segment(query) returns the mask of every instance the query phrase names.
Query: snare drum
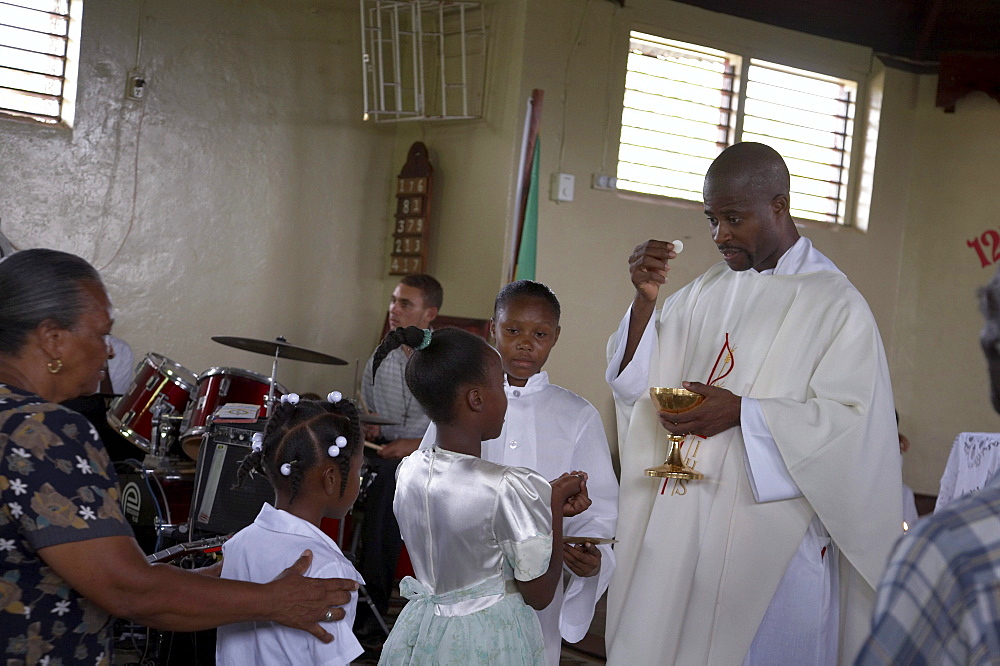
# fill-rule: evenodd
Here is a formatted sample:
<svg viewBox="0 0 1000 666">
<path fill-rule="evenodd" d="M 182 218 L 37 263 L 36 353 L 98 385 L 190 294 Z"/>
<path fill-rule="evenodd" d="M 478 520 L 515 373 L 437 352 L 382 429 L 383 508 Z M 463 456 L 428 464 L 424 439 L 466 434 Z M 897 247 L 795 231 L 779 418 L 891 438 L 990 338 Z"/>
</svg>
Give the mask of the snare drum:
<svg viewBox="0 0 1000 666">
<path fill-rule="evenodd" d="M 242 369 L 219 367 L 209 369 L 197 378 L 197 390 L 194 400 L 182 424 L 182 445 L 186 452 L 196 458 L 200 440 L 208 429 L 208 418 L 221 406 L 232 403 L 238 403 L 256 405 L 262 407 L 257 417 L 262 418 L 267 416 L 267 398 L 270 390 L 271 380 L 263 375 Z M 274 398 L 277 399 L 288 392 L 281 384 L 274 383 Z"/>
<path fill-rule="evenodd" d="M 137 364 L 132 383 L 127 391 L 112 402 L 107 417 L 109 424 L 124 437 L 147 453 L 154 453 L 151 449 L 154 408 L 160 408 L 161 416 L 182 416 L 191 401 L 198 379 L 191 371 L 159 354 L 149 353 Z"/>
</svg>

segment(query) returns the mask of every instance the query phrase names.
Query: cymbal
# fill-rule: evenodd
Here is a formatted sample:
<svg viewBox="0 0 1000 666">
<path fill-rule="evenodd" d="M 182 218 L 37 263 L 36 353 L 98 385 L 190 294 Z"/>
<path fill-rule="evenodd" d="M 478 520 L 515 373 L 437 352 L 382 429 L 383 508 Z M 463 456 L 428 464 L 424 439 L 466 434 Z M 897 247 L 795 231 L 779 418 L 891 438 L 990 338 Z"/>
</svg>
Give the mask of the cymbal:
<svg viewBox="0 0 1000 666">
<path fill-rule="evenodd" d="M 288 344 L 283 338 L 278 338 L 272 341 L 230 336 L 212 336 L 212 340 L 228 346 L 243 350 L 286 359 L 333 365 L 346 365 L 347 361 L 324 353 Z"/>
<path fill-rule="evenodd" d="M 360 423 L 374 425 L 398 425 L 398 421 L 392 420 L 392 419 L 374 414 L 359 414 Z"/>
</svg>

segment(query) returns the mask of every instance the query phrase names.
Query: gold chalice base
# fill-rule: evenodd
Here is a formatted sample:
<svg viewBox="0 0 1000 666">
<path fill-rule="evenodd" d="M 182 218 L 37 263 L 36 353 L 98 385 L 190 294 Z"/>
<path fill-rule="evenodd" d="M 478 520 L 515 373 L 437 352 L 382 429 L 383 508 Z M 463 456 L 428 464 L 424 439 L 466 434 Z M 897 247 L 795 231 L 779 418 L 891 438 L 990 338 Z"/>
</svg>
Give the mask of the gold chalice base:
<svg viewBox="0 0 1000 666">
<path fill-rule="evenodd" d="M 662 478 L 673 478 L 687 480 L 698 480 L 704 478 L 703 474 L 685 465 L 679 448 L 686 437 L 682 435 L 670 435 L 670 445 L 666 461 L 661 465 L 644 470 L 647 476 Z M 659 411 L 671 413 L 680 413 L 696 407 L 704 400 L 704 396 L 681 388 L 673 388 L 651 387 L 650 392 L 651 400 Z"/>
</svg>

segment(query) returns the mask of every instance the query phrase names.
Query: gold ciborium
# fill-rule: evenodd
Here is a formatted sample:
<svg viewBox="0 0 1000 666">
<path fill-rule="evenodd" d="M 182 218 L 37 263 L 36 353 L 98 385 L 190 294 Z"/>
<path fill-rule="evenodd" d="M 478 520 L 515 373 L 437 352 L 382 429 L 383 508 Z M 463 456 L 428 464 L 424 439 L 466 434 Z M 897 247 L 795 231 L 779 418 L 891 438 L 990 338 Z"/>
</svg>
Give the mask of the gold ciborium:
<svg viewBox="0 0 1000 666">
<path fill-rule="evenodd" d="M 665 462 L 661 465 L 646 469 L 645 474 L 649 476 L 693 480 L 702 479 L 704 474 L 686 466 L 681 455 L 681 445 L 687 436 L 670 434 L 670 445 Z M 651 400 L 659 412 L 665 412 L 675 414 L 689 410 L 700 404 L 704 399 L 703 395 L 680 388 L 671 388 L 651 387 L 650 392 Z"/>
</svg>

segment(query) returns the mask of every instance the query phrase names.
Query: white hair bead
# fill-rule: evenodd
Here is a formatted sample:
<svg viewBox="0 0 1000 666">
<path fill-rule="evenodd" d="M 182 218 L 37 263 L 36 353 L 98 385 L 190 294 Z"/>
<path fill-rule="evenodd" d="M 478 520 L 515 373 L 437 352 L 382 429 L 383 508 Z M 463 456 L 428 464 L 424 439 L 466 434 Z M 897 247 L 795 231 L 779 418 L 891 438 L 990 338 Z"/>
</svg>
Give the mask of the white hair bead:
<svg viewBox="0 0 1000 666">
<path fill-rule="evenodd" d="M 253 452 L 261 452 L 263 449 L 263 434 L 258 432 L 253 434 L 251 447 Z"/>
<path fill-rule="evenodd" d="M 340 391 L 331 391 L 327 396 L 328 402 L 333 403 L 337 403 L 344 397 Z"/>
<path fill-rule="evenodd" d="M 281 474 L 285 476 L 290 476 L 292 470 L 291 463 L 285 462 L 287 463 L 282 464 L 280 468 Z"/>
<path fill-rule="evenodd" d="M 328 448 L 328 455 L 331 457 L 336 457 L 340 455 L 340 450 L 347 446 L 347 438 L 341 435 L 335 439 L 335 443 Z"/>
<path fill-rule="evenodd" d="M 295 405 L 299 402 L 299 395 L 295 393 L 289 393 L 281 396 L 281 404 L 288 403 Z"/>
</svg>

